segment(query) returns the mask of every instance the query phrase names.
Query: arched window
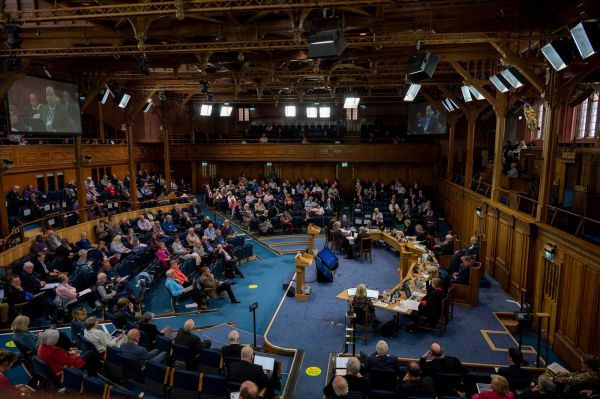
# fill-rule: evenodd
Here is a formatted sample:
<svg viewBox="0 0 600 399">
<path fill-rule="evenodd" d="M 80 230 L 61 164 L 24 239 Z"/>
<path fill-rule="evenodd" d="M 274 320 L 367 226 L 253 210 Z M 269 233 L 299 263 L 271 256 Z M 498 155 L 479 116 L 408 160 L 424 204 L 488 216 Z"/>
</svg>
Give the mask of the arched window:
<svg viewBox="0 0 600 399">
<path fill-rule="evenodd" d="M 598 111 L 598 104 L 600 96 L 600 92 L 595 92 L 582 102 L 576 109 L 577 121 L 576 135 L 578 139 L 591 138 L 595 138 L 599 137 L 600 124 L 597 117 Z"/>
</svg>

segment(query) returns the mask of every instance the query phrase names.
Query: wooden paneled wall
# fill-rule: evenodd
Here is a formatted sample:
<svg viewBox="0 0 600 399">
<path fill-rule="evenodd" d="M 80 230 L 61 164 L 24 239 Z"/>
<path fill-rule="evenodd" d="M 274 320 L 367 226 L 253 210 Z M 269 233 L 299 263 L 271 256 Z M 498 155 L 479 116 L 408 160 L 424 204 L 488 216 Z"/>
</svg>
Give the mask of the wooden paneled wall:
<svg viewBox="0 0 600 399">
<path fill-rule="evenodd" d="M 520 299 L 521 289 L 527 290 L 527 298 L 536 312 L 547 312 L 551 314 L 550 339 L 554 350 L 573 368 L 579 367 L 581 355 L 587 352 L 600 355 L 600 257 L 600 247 L 594 245 L 543 223 L 538 223 L 530 217 L 445 180 L 439 180 L 435 186 L 435 202 L 443 209 L 444 215 L 456 233 L 465 238 L 476 233 L 484 234 L 487 239 L 486 258 L 484 262 L 487 272 L 495 278 L 505 290 L 516 299 Z M 545 259 L 543 249 L 548 243 L 556 245 L 555 261 L 550 263 Z M 482 210 L 479 218 L 475 212 L 478 208 Z"/>
</svg>

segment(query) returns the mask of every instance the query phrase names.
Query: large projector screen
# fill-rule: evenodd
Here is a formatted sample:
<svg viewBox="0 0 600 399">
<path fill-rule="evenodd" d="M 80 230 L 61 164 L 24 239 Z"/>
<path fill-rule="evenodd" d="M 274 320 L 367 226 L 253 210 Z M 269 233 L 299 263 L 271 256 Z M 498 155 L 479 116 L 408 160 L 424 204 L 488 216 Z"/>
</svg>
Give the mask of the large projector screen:
<svg viewBox="0 0 600 399">
<path fill-rule="evenodd" d="M 10 88 L 6 97 L 7 103 L 9 131 L 29 134 L 50 135 L 59 133 L 63 135 L 81 135 L 81 120 L 78 88 L 75 84 L 28 76 L 14 82 Z"/>
<path fill-rule="evenodd" d="M 420 103 L 412 103 L 408 105 L 408 114 L 407 135 L 441 135 L 447 133 L 447 122 L 445 116 L 429 104 L 425 102 Z"/>
</svg>

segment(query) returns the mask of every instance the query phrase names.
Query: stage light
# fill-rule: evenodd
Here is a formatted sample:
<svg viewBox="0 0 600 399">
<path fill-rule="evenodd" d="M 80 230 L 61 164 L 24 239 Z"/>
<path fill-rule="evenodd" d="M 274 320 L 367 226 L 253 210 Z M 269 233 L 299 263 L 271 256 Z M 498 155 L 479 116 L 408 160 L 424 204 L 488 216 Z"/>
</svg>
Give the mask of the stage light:
<svg viewBox="0 0 600 399">
<path fill-rule="evenodd" d="M 465 102 L 469 102 L 473 100 L 471 91 L 470 90 L 469 86 L 462 86 L 461 89 L 462 94 Z"/>
<path fill-rule="evenodd" d="M 118 107 L 122 108 L 122 109 L 126 108 L 131 98 L 131 96 L 126 93 L 122 92 L 124 93 L 119 94 L 116 98 L 118 105 Z"/>
<path fill-rule="evenodd" d="M 325 31 L 316 33 L 309 37 L 308 58 L 312 59 L 313 58 L 339 57 L 345 49 L 347 45 L 342 32 L 338 30 L 333 30 L 329 31 Z"/>
<path fill-rule="evenodd" d="M 552 41 L 541 49 L 542 53 L 556 71 L 559 71 L 566 68 L 568 64 L 572 62 L 574 58 L 574 55 L 571 49 L 569 44 L 566 40 L 562 39 Z"/>
<path fill-rule="evenodd" d="M 150 99 L 149 99 L 144 107 L 143 112 L 145 113 L 149 112 L 153 105 L 153 101 Z"/>
<path fill-rule="evenodd" d="M 490 81 L 492 82 L 499 92 L 504 93 L 509 91 L 510 84 L 502 75 L 498 74 L 490 76 Z"/>
<path fill-rule="evenodd" d="M 4 24 L 4 30 L 6 33 L 6 39 L 5 44 L 8 49 L 20 49 L 22 42 L 22 40 L 19 34 L 21 32 L 21 28 L 17 25 L 13 24 Z"/>
<path fill-rule="evenodd" d="M 581 22 L 571 29 L 570 31 L 577 48 L 582 58 L 585 59 L 598 52 L 600 48 L 600 26 L 597 21 L 587 21 L 585 22 Z"/>
<path fill-rule="evenodd" d="M 478 100 L 483 100 L 486 98 L 473 86 L 469 86 L 469 89 L 473 96 Z"/>
<path fill-rule="evenodd" d="M 208 104 L 203 104 L 201 105 L 200 114 L 202 116 L 211 116 L 212 112 L 212 105 Z"/>
<path fill-rule="evenodd" d="M 306 114 L 307 118 L 317 118 L 318 114 L 318 112 L 317 107 L 312 106 L 308 106 L 307 108 L 306 106 Z"/>
<path fill-rule="evenodd" d="M 159 91 L 158 93 L 158 97 L 160 101 L 164 101 L 168 98 L 167 97 L 164 91 Z"/>
<path fill-rule="evenodd" d="M 98 98 L 101 104 L 105 104 L 108 98 L 111 93 L 110 88 L 109 90 L 108 86 L 105 86 L 105 88 L 100 94 L 99 92 Z"/>
<path fill-rule="evenodd" d="M 356 97 L 352 95 L 345 97 L 343 109 L 357 109 L 360 101 L 360 97 Z"/>
<path fill-rule="evenodd" d="M 231 115 L 233 108 L 233 107 L 228 104 L 222 104 L 220 108 L 220 117 L 228 117 Z"/>
<path fill-rule="evenodd" d="M 331 112 L 331 108 L 328 106 L 323 106 L 319 107 L 319 117 L 322 118 L 330 118 Z"/>
<path fill-rule="evenodd" d="M 513 88 L 519 88 L 523 86 L 525 81 L 524 77 L 521 74 L 515 67 L 512 66 L 500 72 L 501 76 L 503 76 L 509 83 Z"/>
<path fill-rule="evenodd" d="M 285 116 L 288 117 L 295 117 L 296 115 L 296 106 L 294 105 L 289 105 L 285 106 Z"/>
<path fill-rule="evenodd" d="M 417 83 L 409 83 L 404 96 L 403 101 L 408 102 L 412 102 L 416 97 L 421 87 L 421 85 Z"/>
<path fill-rule="evenodd" d="M 451 99 L 449 98 L 447 98 L 442 101 L 442 103 L 448 112 L 452 112 L 459 109 L 458 105 Z"/>
<path fill-rule="evenodd" d="M 446 110 L 448 112 L 452 112 L 452 111 L 448 106 L 445 101 L 446 100 L 442 100 L 442 102 L 441 102 L 443 106 Z"/>
</svg>

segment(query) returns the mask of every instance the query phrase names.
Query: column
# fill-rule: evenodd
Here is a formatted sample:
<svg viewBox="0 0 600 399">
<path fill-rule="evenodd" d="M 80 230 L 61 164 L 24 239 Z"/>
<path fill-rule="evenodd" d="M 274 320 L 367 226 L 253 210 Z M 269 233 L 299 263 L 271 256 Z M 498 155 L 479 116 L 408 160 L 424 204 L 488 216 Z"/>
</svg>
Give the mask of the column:
<svg viewBox="0 0 600 399">
<path fill-rule="evenodd" d="M 477 118 L 479 114 L 478 110 L 475 106 L 471 105 L 468 109 L 466 116 L 468 124 L 467 129 L 466 145 L 467 147 L 466 159 L 465 174 L 464 186 L 469 189 L 471 188 L 471 182 L 473 177 L 474 157 L 474 152 L 475 130 Z"/>
<path fill-rule="evenodd" d="M 456 113 L 450 113 L 448 121 L 450 126 L 449 127 L 449 139 L 448 148 L 447 165 L 446 178 L 451 181 L 453 176 L 454 170 L 454 162 L 455 142 L 456 128 L 458 117 Z"/>
<path fill-rule="evenodd" d="M 496 116 L 495 141 L 494 152 L 494 159 L 492 181 L 492 199 L 497 201 L 499 197 L 499 193 L 498 188 L 501 182 L 502 170 L 502 153 L 504 141 L 505 131 L 506 116 L 508 105 L 508 96 L 504 93 L 498 93 L 494 109 Z"/>
<path fill-rule="evenodd" d="M 129 187 L 131 203 L 131 210 L 138 210 L 137 184 L 137 171 L 135 166 L 134 157 L 134 152 L 133 145 L 134 147 L 133 129 L 132 124 L 127 124 L 127 142 L 128 162 L 128 166 L 130 179 L 130 183 Z"/>
<path fill-rule="evenodd" d="M 103 113 L 103 104 L 98 101 L 98 119 L 99 135 L 99 139 L 102 144 L 105 138 L 104 122 Z"/>
<path fill-rule="evenodd" d="M 83 158 L 82 143 L 81 136 L 77 135 L 75 138 L 75 168 L 76 176 L 77 196 L 77 200 L 78 206 L 81 211 L 79 213 L 80 218 L 80 222 L 86 222 L 88 219 L 88 215 L 86 195 L 86 189 L 84 181 L 82 164 Z"/>
<path fill-rule="evenodd" d="M 170 128 L 164 125 L 163 130 L 163 135 L 164 157 L 164 162 L 165 184 L 167 188 L 167 191 L 171 189 L 171 176 L 170 169 L 171 171 L 170 162 L 169 142 Z"/>
</svg>

